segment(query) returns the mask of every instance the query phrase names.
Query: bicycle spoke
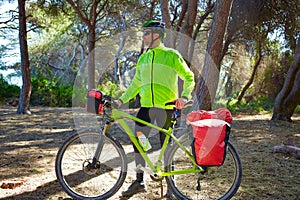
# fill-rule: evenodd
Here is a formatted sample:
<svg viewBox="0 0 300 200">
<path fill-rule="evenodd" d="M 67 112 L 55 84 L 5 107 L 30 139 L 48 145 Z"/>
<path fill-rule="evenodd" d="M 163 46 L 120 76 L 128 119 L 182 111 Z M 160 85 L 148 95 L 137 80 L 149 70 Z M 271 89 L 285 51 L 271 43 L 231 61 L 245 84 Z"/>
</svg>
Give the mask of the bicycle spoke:
<svg viewBox="0 0 300 200">
<path fill-rule="evenodd" d="M 95 153 L 100 140 L 99 134 L 95 133 L 86 133 L 73 137 L 70 141 L 66 143 L 62 153 L 58 156 L 56 168 L 58 177 L 60 182 L 68 194 L 73 197 L 80 199 L 84 197 L 99 198 L 113 195 L 121 185 L 125 178 L 127 169 L 127 164 L 124 149 L 120 150 L 120 145 L 115 144 L 111 139 L 107 138 L 103 140 L 102 152 L 97 160 L 94 159 Z"/>
<path fill-rule="evenodd" d="M 231 197 L 236 191 L 239 186 L 241 177 L 241 170 L 239 161 L 236 156 L 235 151 L 231 145 L 229 145 L 228 153 L 227 154 L 226 159 L 223 165 L 219 167 L 207 167 L 205 173 L 191 173 L 185 174 L 175 175 L 171 177 L 167 177 L 167 181 L 171 189 L 180 199 L 227 199 Z M 177 170 L 191 168 L 193 167 L 193 164 L 189 158 L 185 154 L 182 150 L 176 146 L 170 152 L 167 162 L 171 163 L 173 164 L 168 166 L 167 170 Z M 190 142 L 185 141 L 185 147 L 191 151 Z"/>
</svg>

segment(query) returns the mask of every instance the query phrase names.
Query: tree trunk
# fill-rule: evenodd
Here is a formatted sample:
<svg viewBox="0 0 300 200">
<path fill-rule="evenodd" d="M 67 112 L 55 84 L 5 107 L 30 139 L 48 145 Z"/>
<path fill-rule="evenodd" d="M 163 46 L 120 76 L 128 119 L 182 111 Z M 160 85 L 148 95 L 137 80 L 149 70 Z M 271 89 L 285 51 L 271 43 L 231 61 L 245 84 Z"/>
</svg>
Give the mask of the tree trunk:
<svg viewBox="0 0 300 200">
<path fill-rule="evenodd" d="M 189 58 L 188 58 L 190 46 L 191 42 L 192 44 L 193 26 L 194 26 L 197 14 L 197 0 L 190 0 L 189 2 L 188 0 L 187 13 L 186 20 L 181 31 L 179 44 L 178 46 L 178 50 L 184 58 L 190 62 Z"/>
<path fill-rule="evenodd" d="M 195 45 L 198 34 L 204 22 L 213 10 L 215 6 L 215 3 L 211 3 L 213 4 L 208 4 L 205 12 L 200 18 L 199 22 L 198 22 L 194 32 L 193 33 L 192 38 L 193 40 L 191 42 L 188 56 L 188 60 L 190 60 L 190 62 L 193 58 Z"/>
<path fill-rule="evenodd" d="M 233 62 L 231 66 L 230 66 L 228 71 L 227 78 L 225 85 L 225 98 L 233 97 L 232 96 L 233 87 L 232 78 L 232 71 L 233 71 L 232 69 L 235 63 Z"/>
<path fill-rule="evenodd" d="M 255 62 L 251 76 L 247 83 L 242 90 L 238 97 L 238 103 L 241 102 L 241 101 L 249 87 L 251 86 L 254 80 L 255 75 L 262 58 L 261 42 L 260 41 L 256 42 L 258 43 L 257 46 L 256 50 L 257 52 L 255 58 L 256 59 Z"/>
<path fill-rule="evenodd" d="M 164 42 L 165 46 L 174 48 L 173 41 L 173 37 L 174 37 L 171 32 L 171 28 L 170 13 L 168 0 L 160 0 L 161 9 L 162 15 L 162 21 L 165 22 L 166 28 L 166 39 L 165 37 Z"/>
<path fill-rule="evenodd" d="M 94 89 L 95 87 L 95 50 L 94 52 L 95 46 L 95 37 L 96 39 L 95 33 L 95 29 L 91 28 L 93 29 L 89 29 L 88 49 L 89 53 L 88 60 L 88 89 Z"/>
<path fill-rule="evenodd" d="M 188 64 L 192 61 L 187 57 L 189 56 L 190 44 L 192 44 L 192 41 L 193 27 L 195 23 L 197 12 L 197 0 L 192 0 L 188 1 L 186 16 L 186 20 L 181 31 L 181 34 L 179 34 L 180 39 L 179 42 L 178 49 L 177 49 L 185 60 L 186 60 Z M 183 88 L 183 84 L 184 84 L 183 80 L 179 78 L 178 83 L 178 96 L 179 94 L 179 97 L 182 92 Z"/>
<path fill-rule="evenodd" d="M 19 39 L 20 47 L 21 61 L 21 65 L 22 79 L 23 83 L 20 95 L 18 107 L 17 112 L 19 114 L 30 114 L 29 108 L 31 92 L 32 87 L 31 83 L 30 70 L 30 65 L 28 51 L 27 38 L 26 17 L 25 4 L 25 0 L 18 0 L 19 14 Z"/>
<path fill-rule="evenodd" d="M 294 57 L 294 60 L 289 69 L 283 86 L 281 90 L 276 97 L 275 101 L 273 114 L 272 119 L 273 120 L 293 121 L 292 120 L 291 118 L 293 114 L 295 109 L 299 103 L 300 95 L 300 36 L 298 39 Z"/>
<path fill-rule="evenodd" d="M 227 25 L 229 16 L 231 10 L 232 0 L 218 0 L 216 3 L 216 8 L 214 14 L 210 35 L 209 35 L 204 65 L 201 76 L 198 83 L 197 83 L 195 92 L 197 99 L 197 104 L 196 106 L 200 109 L 212 110 L 212 104 L 214 100 L 216 94 L 219 78 L 219 72 L 221 60 L 221 54 L 223 47 L 223 43 L 225 32 Z"/>
</svg>

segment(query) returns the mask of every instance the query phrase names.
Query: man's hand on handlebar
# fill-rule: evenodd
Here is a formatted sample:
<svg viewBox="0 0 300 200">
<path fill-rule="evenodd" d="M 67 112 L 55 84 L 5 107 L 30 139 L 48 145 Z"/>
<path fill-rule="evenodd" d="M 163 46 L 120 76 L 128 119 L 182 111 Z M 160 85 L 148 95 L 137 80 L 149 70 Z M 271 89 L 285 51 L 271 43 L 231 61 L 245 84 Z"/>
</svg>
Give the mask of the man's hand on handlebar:
<svg viewBox="0 0 300 200">
<path fill-rule="evenodd" d="M 176 109 L 180 109 L 179 110 L 184 108 L 188 106 L 190 106 L 194 103 L 193 102 L 192 100 L 189 101 L 184 98 L 178 98 L 178 99 L 173 101 L 173 102 L 166 103 L 166 105 L 175 105 Z M 112 101 L 115 106 L 119 108 L 120 108 L 123 103 L 121 100 L 117 99 L 113 99 L 113 101 Z"/>
<path fill-rule="evenodd" d="M 176 100 L 174 100 L 171 102 L 169 102 L 165 104 L 166 106 L 169 105 L 174 105 L 176 109 L 180 110 L 186 107 L 191 106 L 193 105 L 193 101 L 191 100 L 189 100 L 189 101 L 184 98 L 180 98 Z"/>
<path fill-rule="evenodd" d="M 175 101 L 175 105 L 176 109 L 180 109 L 184 108 L 185 105 L 187 101 L 185 98 L 179 98 Z"/>
</svg>

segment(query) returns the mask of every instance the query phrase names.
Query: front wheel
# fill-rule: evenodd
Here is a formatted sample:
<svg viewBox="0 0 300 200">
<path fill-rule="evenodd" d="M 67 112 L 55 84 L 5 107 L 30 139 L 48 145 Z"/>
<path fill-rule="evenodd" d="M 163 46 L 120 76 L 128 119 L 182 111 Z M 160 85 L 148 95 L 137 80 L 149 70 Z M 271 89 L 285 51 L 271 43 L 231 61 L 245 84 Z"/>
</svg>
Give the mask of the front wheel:
<svg viewBox="0 0 300 200">
<path fill-rule="evenodd" d="M 177 198 L 182 199 L 218 199 L 222 200 L 229 199 L 236 193 L 240 185 L 242 176 L 242 168 L 240 159 L 234 147 L 228 142 L 228 149 L 227 153 L 226 158 L 223 165 L 218 167 L 207 167 L 205 172 L 201 173 L 193 173 L 183 174 L 166 177 L 166 179 L 169 188 Z M 166 157 L 166 163 L 170 163 L 166 165 L 166 171 L 185 169 L 191 168 L 194 166 L 192 162 L 186 155 L 184 151 L 175 144 L 173 146 Z M 182 144 L 192 153 L 191 142 L 188 138 L 184 136 L 181 140 Z"/>
<path fill-rule="evenodd" d="M 87 132 L 85 133 L 75 134 L 65 141 L 58 151 L 56 159 L 55 168 L 57 179 L 67 194 L 76 199 L 107 199 L 116 193 L 122 185 L 125 179 L 127 172 L 127 161 L 125 153 L 120 143 L 110 136 L 103 136 L 95 132 Z"/>
</svg>

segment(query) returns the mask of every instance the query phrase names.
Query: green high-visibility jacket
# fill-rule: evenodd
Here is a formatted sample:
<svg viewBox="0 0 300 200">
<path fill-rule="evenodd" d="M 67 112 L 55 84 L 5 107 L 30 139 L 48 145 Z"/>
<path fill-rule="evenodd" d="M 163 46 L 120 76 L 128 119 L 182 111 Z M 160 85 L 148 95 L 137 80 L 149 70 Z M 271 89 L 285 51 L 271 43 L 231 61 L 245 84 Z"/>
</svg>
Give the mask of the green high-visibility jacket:
<svg viewBox="0 0 300 200">
<path fill-rule="evenodd" d="M 167 48 L 162 44 L 154 48 L 150 49 L 145 53 L 141 55 L 136 66 L 136 72 L 134 77 L 130 85 L 125 92 L 120 98 L 123 103 L 127 102 L 138 94 L 140 94 L 140 102 L 142 107 L 154 107 L 167 109 L 173 106 L 164 106 L 168 102 L 178 99 L 178 76 L 184 81 L 183 90 L 180 96 L 191 100 L 191 93 L 193 89 L 195 84 L 194 79 L 194 75 L 185 62 L 180 54 L 176 50 L 169 48 Z"/>
</svg>

